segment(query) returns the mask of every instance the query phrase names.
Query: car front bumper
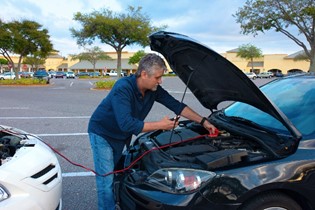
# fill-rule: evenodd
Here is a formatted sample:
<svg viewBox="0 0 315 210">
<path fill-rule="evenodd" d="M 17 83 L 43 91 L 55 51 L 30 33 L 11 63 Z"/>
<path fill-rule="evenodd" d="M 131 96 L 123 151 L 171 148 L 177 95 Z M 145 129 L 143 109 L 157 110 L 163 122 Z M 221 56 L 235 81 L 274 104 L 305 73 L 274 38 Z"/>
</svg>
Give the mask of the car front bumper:
<svg viewBox="0 0 315 210">
<path fill-rule="evenodd" d="M 143 186 L 139 187 L 135 185 L 130 184 L 123 180 L 120 184 L 119 189 L 115 188 L 119 193 L 119 201 L 121 209 L 136 210 L 143 210 L 147 209 L 154 210 L 162 210 L 187 209 L 210 210 L 208 209 L 217 210 L 235 210 L 239 208 L 240 204 L 236 203 L 230 204 L 216 204 L 209 201 L 204 194 L 209 193 L 205 190 L 196 191 L 190 194 L 173 194 L 147 188 Z"/>
</svg>

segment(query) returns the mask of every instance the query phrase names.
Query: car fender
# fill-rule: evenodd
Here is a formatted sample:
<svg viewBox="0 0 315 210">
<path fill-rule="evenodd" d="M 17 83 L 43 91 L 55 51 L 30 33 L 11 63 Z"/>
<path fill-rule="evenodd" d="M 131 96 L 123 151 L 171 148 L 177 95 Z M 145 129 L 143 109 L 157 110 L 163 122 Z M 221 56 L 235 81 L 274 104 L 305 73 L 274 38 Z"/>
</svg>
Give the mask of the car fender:
<svg viewBox="0 0 315 210">
<path fill-rule="evenodd" d="M 252 166 L 244 170 L 244 168 L 230 170 L 218 175 L 210 186 L 209 193 L 207 196 L 208 199 L 216 202 L 223 203 L 227 202 L 230 203 L 242 203 L 265 191 L 278 190 L 294 192 L 297 194 L 304 191 L 296 188 L 296 182 L 305 182 L 300 186 L 307 186 L 308 184 L 306 180 L 311 176 L 315 176 L 315 164 L 311 159 L 300 161 L 292 161 L 290 157 L 280 160 L 271 162 L 270 164 L 267 164 Z M 311 202 L 315 188 L 313 192 L 305 192 L 302 196 Z M 290 180 L 290 182 L 284 182 L 284 180 Z M 282 172 L 286 170 L 286 174 Z"/>
</svg>

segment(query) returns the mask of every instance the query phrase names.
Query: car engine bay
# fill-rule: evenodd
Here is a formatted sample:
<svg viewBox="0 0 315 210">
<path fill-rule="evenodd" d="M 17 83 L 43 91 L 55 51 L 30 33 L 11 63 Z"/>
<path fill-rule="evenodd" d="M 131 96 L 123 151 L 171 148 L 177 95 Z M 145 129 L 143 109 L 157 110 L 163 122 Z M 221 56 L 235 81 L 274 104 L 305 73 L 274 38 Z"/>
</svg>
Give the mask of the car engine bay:
<svg viewBox="0 0 315 210">
<path fill-rule="evenodd" d="M 214 137 L 209 136 L 207 131 L 201 126 L 195 123 L 189 123 L 180 126 L 180 128 L 170 131 L 165 131 L 159 130 L 139 137 L 130 151 L 133 156 L 131 159 L 135 160 L 141 154 L 148 153 L 132 168 L 136 170 L 145 171 L 149 174 L 161 168 L 170 168 L 174 167 L 179 168 L 188 168 L 204 170 L 216 170 L 236 167 L 239 165 L 245 165 L 250 164 L 253 162 L 265 161 L 274 158 L 274 155 L 267 149 L 266 149 L 255 140 L 244 136 L 232 134 L 220 128 L 218 136 Z"/>
<path fill-rule="evenodd" d="M 25 146 L 26 141 L 21 137 L 17 135 L 12 134 L 13 131 L 11 130 L 4 129 L 0 128 L 0 166 L 11 160 L 12 157 L 14 156 L 18 149 L 19 149 L 24 146 Z"/>
</svg>

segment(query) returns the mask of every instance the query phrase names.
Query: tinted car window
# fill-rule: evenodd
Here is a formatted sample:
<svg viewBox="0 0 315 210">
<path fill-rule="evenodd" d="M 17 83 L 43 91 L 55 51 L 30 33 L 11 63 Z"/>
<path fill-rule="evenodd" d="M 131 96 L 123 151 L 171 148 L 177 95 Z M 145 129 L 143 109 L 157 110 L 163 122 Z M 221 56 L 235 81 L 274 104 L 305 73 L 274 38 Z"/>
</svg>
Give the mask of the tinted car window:
<svg viewBox="0 0 315 210">
<path fill-rule="evenodd" d="M 313 127 L 315 123 L 315 115 L 313 115 L 315 99 L 315 79 L 292 78 L 282 80 L 265 85 L 261 89 L 272 102 L 276 104 L 302 134 L 304 138 L 315 138 L 315 134 L 313 133 Z M 245 118 L 265 127 L 272 129 L 280 130 L 287 133 L 287 129 L 278 121 L 269 115 L 247 104 L 236 102 L 225 110 L 225 114 L 228 116 L 235 116 Z"/>
</svg>

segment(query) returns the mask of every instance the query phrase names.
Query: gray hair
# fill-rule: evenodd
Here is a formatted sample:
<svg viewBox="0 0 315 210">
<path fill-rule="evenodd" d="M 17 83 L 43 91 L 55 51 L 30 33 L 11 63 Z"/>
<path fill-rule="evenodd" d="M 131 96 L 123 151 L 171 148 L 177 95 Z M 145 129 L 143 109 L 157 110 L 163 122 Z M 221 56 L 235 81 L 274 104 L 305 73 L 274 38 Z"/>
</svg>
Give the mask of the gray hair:
<svg viewBox="0 0 315 210">
<path fill-rule="evenodd" d="M 161 69 L 165 72 L 167 69 L 166 65 L 164 61 L 161 57 L 156 54 L 152 53 L 148 53 L 150 54 L 147 54 L 140 60 L 138 68 L 135 74 L 137 76 L 135 77 L 140 77 L 142 71 L 145 71 L 150 76 L 154 75 L 154 73 L 157 67 Z"/>
</svg>

